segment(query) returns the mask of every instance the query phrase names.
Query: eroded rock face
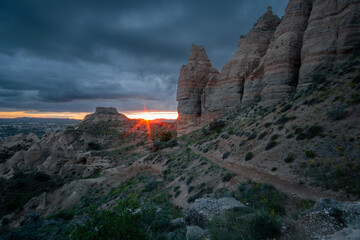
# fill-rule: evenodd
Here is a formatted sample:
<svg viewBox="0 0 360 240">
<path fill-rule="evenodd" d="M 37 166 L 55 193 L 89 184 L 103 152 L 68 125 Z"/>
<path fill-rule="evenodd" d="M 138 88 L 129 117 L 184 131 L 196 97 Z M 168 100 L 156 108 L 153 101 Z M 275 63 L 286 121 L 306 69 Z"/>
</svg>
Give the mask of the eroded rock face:
<svg viewBox="0 0 360 240">
<path fill-rule="evenodd" d="M 305 89 L 312 81 L 311 75 L 315 73 L 323 73 L 339 65 L 347 60 L 352 55 L 355 50 L 360 48 L 360 0 L 316 0 L 313 4 L 312 12 L 308 21 L 308 26 L 303 37 L 303 44 L 301 52 L 301 63 L 299 84 L 298 89 Z"/>
<path fill-rule="evenodd" d="M 306 28 L 311 9 L 311 0 L 291 0 L 287 6 L 285 15 L 276 30 L 273 41 L 270 44 L 264 59 L 264 72 L 261 80 L 262 84 L 261 97 L 261 101 L 266 102 L 270 102 L 281 99 L 296 90 L 298 79 L 298 74 L 301 62 L 300 52 L 302 47 L 303 33 Z"/>
<path fill-rule="evenodd" d="M 289 0 L 285 15 L 280 21 L 277 16 L 272 14 L 271 8 L 261 17 L 250 32 L 239 42 L 238 49 L 231 59 L 225 65 L 219 74 L 213 70 L 203 48 L 194 48 L 188 64 L 182 67 L 179 79 L 178 92 L 178 105 L 179 117 L 178 134 L 190 132 L 215 119 L 221 117 L 223 113 L 238 105 L 259 102 L 264 105 L 268 105 L 283 98 L 294 92 L 305 88 L 311 83 L 313 74 L 328 71 L 348 60 L 355 52 L 359 52 L 360 46 L 360 0 Z"/>
<path fill-rule="evenodd" d="M 203 105 L 202 114 L 216 114 L 216 112 L 222 113 L 240 104 L 243 98 L 244 86 L 245 79 L 258 67 L 261 59 L 265 54 L 269 44 L 277 27 L 281 20 L 274 14 L 269 6 L 267 12 L 262 16 L 258 20 L 251 31 L 244 37 L 242 37 L 238 45 L 238 49 L 231 59 L 224 66 L 220 73 L 214 81 L 209 83 L 205 89 L 203 100 Z"/>
<path fill-rule="evenodd" d="M 95 113 L 87 115 L 85 117 L 83 121 L 90 121 L 94 123 L 104 122 L 111 121 L 124 121 L 129 119 L 123 114 L 117 112 L 116 108 L 110 107 L 97 107 Z"/>
<path fill-rule="evenodd" d="M 179 77 L 177 93 L 178 109 L 179 116 L 178 121 L 178 126 L 179 130 L 184 129 L 188 129 L 199 126 L 199 122 L 198 120 L 201 115 L 201 97 L 203 93 L 203 90 L 207 83 L 217 75 L 218 75 L 218 71 L 214 68 L 212 66 L 203 46 L 199 46 L 193 45 L 192 47 L 190 56 L 187 64 L 182 66 Z"/>
</svg>

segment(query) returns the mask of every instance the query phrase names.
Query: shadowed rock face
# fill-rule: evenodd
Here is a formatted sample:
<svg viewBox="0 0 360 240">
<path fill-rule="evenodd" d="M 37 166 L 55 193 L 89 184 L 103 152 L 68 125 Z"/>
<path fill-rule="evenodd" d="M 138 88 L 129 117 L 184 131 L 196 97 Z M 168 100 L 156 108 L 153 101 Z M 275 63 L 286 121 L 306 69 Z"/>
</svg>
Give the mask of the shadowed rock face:
<svg viewBox="0 0 360 240">
<path fill-rule="evenodd" d="M 203 47 L 194 46 L 188 64 L 182 67 L 179 78 L 177 99 L 179 116 L 178 127 L 178 134 L 186 133 L 194 130 L 218 117 L 235 106 L 257 102 L 267 105 L 279 100 L 298 90 L 304 89 L 310 84 L 314 73 L 326 72 L 346 61 L 360 48 L 360 0 L 290 0 L 286 9 L 285 15 L 281 20 L 273 14 L 270 6 L 267 11 L 257 22 L 252 30 L 239 42 L 237 51 L 225 65 L 219 74 L 212 67 Z"/>
<path fill-rule="evenodd" d="M 298 89 L 305 89 L 311 82 L 311 75 L 320 72 L 325 72 L 345 62 L 355 51 L 360 49 L 360 0 L 318 0 L 313 3 L 311 15 L 308 21 L 308 26 L 303 37 L 303 45 L 301 51 L 301 63 L 299 84 Z"/>
<path fill-rule="evenodd" d="M 269 7 L 267 12 L 262 16 L 258 20 L 251 31 L 244 37 L 242 37 L 238 45 L 238 49 L 231 59 L 225 65 L 217 78 L 210 82 L 205 89 L 203 101 L 203 106 L 202 113 L 209 114 L 217 112 L 224 112 L 240 104 L 243 98 L 244 86 L 245 79 L 258 67 L 260 60 L 265 54 L 269 44 L 277 27 L 280 22 L 280 18 L 272 13 L 271 7 Z"/>
<path fill-rule="evenodd" d="M 179 117 L 178 120 L 179 125 L 179 129 L 188 129 L 192 127 L 197 127 L 199 124 L 197 120 L 201 115 L 201 97 L 203 93 L 203 90 L 207 83 L 217 75 L 218 71 L 214 68 L 212 66 L 203 46 L 199 46 L 193 45 L 192 47 L 190 56 L 187 64 L 182 66 L 178 82 L 177 96 Z"/>
</svg>

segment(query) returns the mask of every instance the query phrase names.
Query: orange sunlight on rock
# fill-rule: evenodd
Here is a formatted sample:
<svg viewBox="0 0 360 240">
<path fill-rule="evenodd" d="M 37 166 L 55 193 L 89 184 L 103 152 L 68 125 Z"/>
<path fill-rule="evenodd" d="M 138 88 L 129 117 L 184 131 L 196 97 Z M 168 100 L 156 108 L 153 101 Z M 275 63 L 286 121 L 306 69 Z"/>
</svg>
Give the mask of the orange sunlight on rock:
<svg viewBox="0 0 360 240">
<path fill-rule="evenodd" d="M 142 112 L 134 112 L 124 113 L 128 118 L 133 119 L 143 119 L 147 120 L 162 119 L 174 119 L 174 120 L 178 118 L 178 113 L 176 112 L 157 112 L 146 111 Z"/>
<path fill-rule="evenodd" d="M 10 111 L 4 112 L 6 111 L 1 111 L 0 114 L 0 118 L 17 118 L 21 117 L 38 118 L 64 118 L 77 119 L 81 120 L 89 113 L 81 112 L 47 112 L 27 111 Z"/>
</svg>

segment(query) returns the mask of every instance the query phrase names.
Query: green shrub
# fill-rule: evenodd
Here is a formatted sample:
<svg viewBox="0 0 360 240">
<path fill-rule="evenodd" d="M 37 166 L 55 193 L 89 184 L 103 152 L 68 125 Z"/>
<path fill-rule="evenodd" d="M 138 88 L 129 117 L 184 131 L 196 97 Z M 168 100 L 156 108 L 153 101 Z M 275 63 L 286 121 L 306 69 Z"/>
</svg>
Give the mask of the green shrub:
<svg viewBox="0 0 360 240">
<path fill-rule="evenodd" d="M 248 136 L 248 140 L 252 140 L 256 138 L 258 136 L 254 133 Z"/>
<path fill-rule="evenodd" d="M 170 141 L 173 137 L 173 136 L 172 132 L 167 131 L 165 132 L 161 132 L 160 137 L 160 141 L 165 142 L 166 142 Z"/>
<path fill-rule="evenodd" d="M 274 239 L 280 236 L 281 230 L 281 221 L 279 217 L 271 215 L 269 213 L 262 211 L 256 211 L 255 213 L 251 213 L 251 211 L 245 212 L 245 210 L 241 210 L 233 211 L 228 212 L 224 215 L 213 218 L 209 224 L 209 233 L 212 240 L 255 240 L 270 239 Z"/>
<path fill-rule="evenodd" d="M 314 155 L 316 155 L 314 151 L 309 151 L 305 150 L 305 153 L 307 158 L 312 158 L 316 156 Z"/>
<path fill-rule="evenodd" d="M 269 122 L 268 122 L 266 123 L 265 123 L 264 127 L 268 128 L 269 127 L 273 124 Z"/>
<path fill-rule="evenodd" d="M 292 104 L 286 104 L 281 111 L 281 112 L 285 112 L 291 109 L 292 108 Z"/>
<path fill-rule="evenodd" d="M 248 152 L 245 157 L 245 160 L 248 161 L 252 159 L 253 157 L 253 153 L 252 152 Z"/>
<path fill-rule="evenodd" d="M 287 155 L 284 160 L 285 163 L 290 163 L 294 161 L 295 159 L 294 155 L 291 153 Z"/>
<path fill-rule="evenodd" d="M 311 77 L 314 83 L 319 84 L 324 83 L 326 80 L 326 76 L 324 74 L 320 73 L 314 73 L 316 74 L 312 74 Z"/>
<path fill-rule="evenodd" d="M 234 176 L 230 173 L 228 173 L 224 175 L 222 179 L 223 182 L 229 182 L 233 177 Z"/>
<path fill-rule="evenodd" d="M 266 131 L 262 133 L 261 133 L 258 138 L 258 140 L 261 140 L 266 136 L 267 132 Z"/>
<path fill-rule="evenodd" d="M 270 139 L 272 141 L 274 141 L 278 139 L 279 135 L 277 134 L 273 134 Z"/>
<path fill-rule="evenodd" d="M 243 183 L 238 186 L 239 194 L 236 198 L 245 204 L 251 207 L 258 209 L 262 209 L 266 210 L 270 213 L 284 214 L 285 212 L 284 206 L 287 200 L 286 195 L 280 192 L 274 187 L 271 185 L 258 183 L 250 180 L 245 183 Z"/>
<path fill-rule="evenodd" d="M 344 110 L 348 107 L 345 105 L 341 106 L 333 107 L 332 109 L 327 111 L 327 114 L 330 119 L 335 120 L 339 120 L 344 119 L 347 115 L 347 111 Z"/>
<path fill-rule="evenodd" d="M 229 157 L 230 156 L 230 152 L 225 152 L 222 157 L 222 159 L 225 159 Z"/>
<path fill-rule="evenodd" d="M 216 120 L 218 121 L 214 121 L 209 124 L 209 130 L 215 132 L 220 133 L 225 126 L 226 125 L 225 121 L 221 120 Z"/>
<path fill-rule="evenodd" d="M 270 141 L 265 148 L 265 150 L 269 150 L 276 146 L 277 144 L 277 142 L 275 141 Z"/>
</svg>

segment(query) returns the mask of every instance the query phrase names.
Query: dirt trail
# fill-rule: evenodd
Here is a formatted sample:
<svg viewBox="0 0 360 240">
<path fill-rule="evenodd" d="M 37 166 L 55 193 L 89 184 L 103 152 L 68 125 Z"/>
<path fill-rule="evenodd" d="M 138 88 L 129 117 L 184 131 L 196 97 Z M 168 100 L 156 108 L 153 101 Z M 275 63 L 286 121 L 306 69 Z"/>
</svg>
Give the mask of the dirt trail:
<svg viewBox="0 0 360 240">
<path fill-rule="evenodd" d="M 231 162 L 223 161 L 217 158 L 210 154 L 204 153 L 192 146 L 188 146 L 193 152 L 208 159 L 212 162 L 225 168 L 233 173 L 245 178 L 255 181 L 263 183 L 271 184 L 279 190 L 291 196 L 302 198 L 307 198 L 315 200 L 319 200 L 321 198 L 330 198 L 335 199 L 341 201 L 347 200 L 343 194 L 326 191 L 327 192 L 323 191 L 319 188 L 315 188 L 303 185 L 286 180 L 279 177 L 275 175 L 252 168 Z"/>
</svg>

